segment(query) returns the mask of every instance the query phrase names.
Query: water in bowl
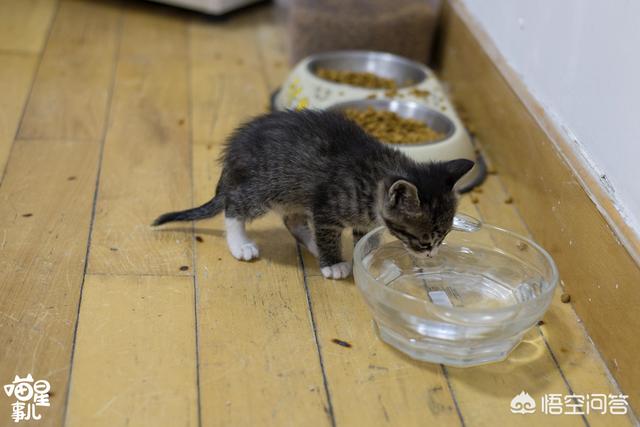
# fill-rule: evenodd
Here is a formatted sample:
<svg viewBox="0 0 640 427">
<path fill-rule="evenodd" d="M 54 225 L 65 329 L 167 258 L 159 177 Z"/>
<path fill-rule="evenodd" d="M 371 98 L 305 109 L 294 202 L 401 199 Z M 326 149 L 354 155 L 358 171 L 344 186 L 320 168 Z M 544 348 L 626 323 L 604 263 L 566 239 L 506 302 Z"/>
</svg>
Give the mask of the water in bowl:
<svg viewBox="0 0 640 427">
<path fill-rule="evenodd" d="M 368 267 L 375 277 L 387 287 L 440 306 L 459 307 L 473 309 L 491 309 L 510 306 L 535 298 L 543 289 L 543 278 L 541 273 L 534 270 L 530 265 L 519 262 L 512 255 L 482 247 L 452 247 L 446 244 L 442 246 L 437 256 L 432 258 L 421 258 L 413 256 L 405 250 L 400 242 L 396 241 L 385 244 L 370 255 Z"/>
<path fill-rule="evenodd" d="M 451 232 L 434 258 L 415 257 L 385 229 L 379 228 L 366 235 L 356 246 L 354 253 L 354 274 L 356 283 L 371 308 L 382 340 L 416 359 L 455 366 L 470 366 L 504 359 L 520 341 L 526 331 L 537 323 L 548 307 L 558 280 L 556 268 L 548 254 L 531 240 L 487 224 L 462 232 Z"/>
</svg>

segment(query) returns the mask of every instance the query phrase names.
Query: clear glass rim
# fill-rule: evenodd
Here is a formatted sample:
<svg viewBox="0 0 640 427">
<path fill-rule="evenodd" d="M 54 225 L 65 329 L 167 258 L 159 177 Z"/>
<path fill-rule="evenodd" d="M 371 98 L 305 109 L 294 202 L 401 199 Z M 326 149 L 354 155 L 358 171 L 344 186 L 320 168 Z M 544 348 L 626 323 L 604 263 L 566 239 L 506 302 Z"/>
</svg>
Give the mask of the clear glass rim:
<svg viewBox="0 0 640 427">
<path fill-rule="evenodd" d="M 395 289 L 384 286 L 376 279 L 371 274 L 362 264 L 364 245 L 374 234 L 386 231 L 386 226 L 380 226 L 372 230 L 360 239 L 357 243 L 354 249 L 353 256 L 354 270 L 357 268 L 363 272 L 368 280 L 375 284 L 374 286 L 382 290 L 383 292 L 392 294 L 411 301 L 415 301 L 433 307 L 437 310 L 458 313 L 463 313 L 467 315 L 474 314 L 487 314 L 508 312 L 530 304 L 533 302 L 554 292 L 559 280 L 559 273 L 556 265 L 549 253 L 538 244 L 531 239 L 500 227 L 483 223 L 481 229 L 489 229 L 503 233 L 515 239 L 520 239 L 540 253 L 551 270 L 550 286 L 537 297 L 531 300 L 516 303 L 505 307 L 497 308 L 477 308 L 473 309 L 462 307 L 446 307 L 435 304 L 427 299 L 418 298 Z"/>
</svg>

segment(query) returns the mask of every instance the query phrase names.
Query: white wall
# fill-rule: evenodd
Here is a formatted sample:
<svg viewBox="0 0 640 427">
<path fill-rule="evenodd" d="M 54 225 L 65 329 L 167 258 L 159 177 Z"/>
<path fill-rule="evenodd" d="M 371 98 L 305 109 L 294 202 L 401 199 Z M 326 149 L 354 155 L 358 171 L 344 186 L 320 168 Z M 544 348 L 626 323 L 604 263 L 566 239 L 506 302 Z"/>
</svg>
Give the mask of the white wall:
<svg viewBox="0 0 640 427">
<path fill-rule="evenodd" d="M 483 26 L 509 64 L 521 77 L 531 92 L 576 144 L 577 148 L 600 177 L 602 183 L 636 232 L 640 231 L 640 0 L 462 0 L 476 20 Z"/>
</svg>

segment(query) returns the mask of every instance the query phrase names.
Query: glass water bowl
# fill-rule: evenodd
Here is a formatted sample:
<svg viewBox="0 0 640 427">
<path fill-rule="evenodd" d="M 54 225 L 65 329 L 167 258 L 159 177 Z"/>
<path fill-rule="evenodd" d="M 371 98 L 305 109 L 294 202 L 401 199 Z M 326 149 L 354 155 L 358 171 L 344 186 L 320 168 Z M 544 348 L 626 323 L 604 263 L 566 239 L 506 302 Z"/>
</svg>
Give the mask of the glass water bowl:
<svg viewBox="0 0 640 427">
<path fill-rule="evenodd" d="M 354 279 L 371 309 L 381 337 L 384 341 L 415 359 L 453 366 L 470 366 L 503 360 L 518 345 L 526 331 L 540 320 L 549 306 L 558 281 L 558 273 L 554 262 L 546 251 L 530 239 L 491 225 L 484 224 L 465 231 L 451 231 L 436 256 L 429 258 L 415 257 L 383 226 L 370 232 L 359 241 L 354 250 Z"/>
</svg>

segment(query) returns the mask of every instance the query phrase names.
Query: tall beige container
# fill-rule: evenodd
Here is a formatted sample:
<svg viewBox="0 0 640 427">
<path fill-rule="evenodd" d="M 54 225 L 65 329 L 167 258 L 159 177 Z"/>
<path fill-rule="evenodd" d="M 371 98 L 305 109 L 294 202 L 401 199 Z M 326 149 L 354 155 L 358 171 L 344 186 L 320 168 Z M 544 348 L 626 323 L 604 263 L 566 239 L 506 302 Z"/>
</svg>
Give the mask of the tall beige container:
<svg viewBox="0 0 640 427">
<path fill-rule="evenodd" d="M 440 7 L 441 0 L 288 0 L 288 26 L 290 49 L 290 57 L 292 64 L 309 55 L 326 51 L 346 49 L 386 51 L 424 63 L 429 59 L 434 31 Z"/>
</svg>

